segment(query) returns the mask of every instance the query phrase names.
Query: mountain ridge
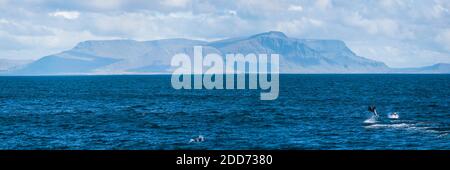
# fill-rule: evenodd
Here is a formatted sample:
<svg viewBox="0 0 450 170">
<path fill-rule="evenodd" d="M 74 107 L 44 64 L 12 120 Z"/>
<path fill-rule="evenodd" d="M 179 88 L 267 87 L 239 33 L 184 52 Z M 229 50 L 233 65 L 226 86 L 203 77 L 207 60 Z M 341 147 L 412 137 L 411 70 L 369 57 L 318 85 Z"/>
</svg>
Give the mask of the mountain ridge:
<svg viewBox="0 0 450 170">
<path fill-rule="evenodd" d="M 270 31 L 253 35 L 208 42 L 208 41 L 193 40 L 180 38 L 145 41 L 127 40 L 91 40 L 80 42 L 72 49 L 55 54 L 43 57 L 38 60 L 19 68 L 8 71 L 7 74 L 28 75 L 95 74 L 143 74 L 170 73 L 174 68 L 170 68 L 170 63 L 171 57 L 178 53 L 185 53 L 192 57 L 193 53 L 193 46 L 203 46 L 204 55 L 212 52 L 217 53 L 223 57 L 229 53 L 241 53 L 245 55 L 249 53 L 253 53 L 280 54 L 280 73 L 450 73 L 450 64 L 441 63 L 426 67 L 401 69 L 391 68 L 382 62 L 369 59 L 359 56 L 346 46 L 345 42 L 338 40 L 323 40 L 291 38 L 280 32 L 274 31 Z"/>
</svg>

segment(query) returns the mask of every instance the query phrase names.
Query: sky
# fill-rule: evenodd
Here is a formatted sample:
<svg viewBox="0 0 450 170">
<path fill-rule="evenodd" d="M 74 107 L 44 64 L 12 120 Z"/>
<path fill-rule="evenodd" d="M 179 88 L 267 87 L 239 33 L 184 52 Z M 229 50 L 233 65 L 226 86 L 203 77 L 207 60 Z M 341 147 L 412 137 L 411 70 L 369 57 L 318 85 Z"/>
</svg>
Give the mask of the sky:
<svg viewBox="0 0 450 170">
<path fill-rule="evenodd" d="M 383 62 L 392 67 L 415 67 L 441 63 L 450 63 L 450 0 L 287 0 L 167 0 L 163 1 L 137 0 L 0 0 L 0 59 L 35 59 L 70 49 L 80 42 L 87 40 L 128 39 L 141 40 L 150 40 L 170 38 L 187 38 L 211 41 L 226 38 L 244 36 L 270 31 L 281 31 L 290 37 L 310 39 L 341 39 L 358 55 Z"/>
</svg>

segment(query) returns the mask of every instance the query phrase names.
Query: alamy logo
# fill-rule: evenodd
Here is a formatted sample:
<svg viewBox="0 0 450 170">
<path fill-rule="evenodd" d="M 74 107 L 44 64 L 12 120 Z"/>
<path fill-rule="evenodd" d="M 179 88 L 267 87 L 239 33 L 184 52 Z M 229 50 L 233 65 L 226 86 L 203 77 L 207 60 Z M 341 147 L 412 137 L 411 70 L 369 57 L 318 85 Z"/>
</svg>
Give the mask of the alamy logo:
<svg viewBox="0 0 450 170">
<path fill-rule="evenodd" d="M 216 53 L 210 53 L 203 57 L 203 46 L 194 46 L 193 58 L 187 54 L 181 53 L 174 55 L 171 61 L 171 67 L 177 67 L 172 74 L 171 82 L 174 89 L 246 89 L 247 86 L 250 89 L 261 89 L 260 100 L 274 100 L 278 98 L 279 92 L 279 54 L 270 54 L 270 58 L 267 54 L 258 54 L 251 53 L 244 56 L 243 54 L 225 54 L 225 62 L 223 57 Z M 248 76 L 248 82 L 246 79 Z"/>
</svg>

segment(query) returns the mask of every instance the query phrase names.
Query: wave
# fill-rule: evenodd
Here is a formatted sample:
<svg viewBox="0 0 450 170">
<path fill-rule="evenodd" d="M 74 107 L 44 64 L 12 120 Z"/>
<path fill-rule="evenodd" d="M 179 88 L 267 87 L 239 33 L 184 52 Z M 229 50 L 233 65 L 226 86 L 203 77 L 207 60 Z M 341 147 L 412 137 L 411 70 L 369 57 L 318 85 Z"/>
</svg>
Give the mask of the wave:
<svg viewBox="0 0 450 170">
<path fill-rule="evenodd" d="M 423 126 L 419 125 L 422 123 L 418 122 L 420 123 L 394 123 L 388 124 L 390 123 L 377 124 L 373 124 L 365 126 L 365 128 L 376 129 L 386 128 L 401 129 L 416 131 L 426 133 L 437 134 L 438 136 L 436 137 L 440 138 L 444 137 L 448 137 L 449 131 L 442 131 L 430 125 L 431 126 Z"/>
<path fill-rule="evenodd" d="M 400 123 L 398 124 L 373 124 L 365 127 L 370 128 L 407 128 L 415 126 L 412 124 Z"/>
</svg>

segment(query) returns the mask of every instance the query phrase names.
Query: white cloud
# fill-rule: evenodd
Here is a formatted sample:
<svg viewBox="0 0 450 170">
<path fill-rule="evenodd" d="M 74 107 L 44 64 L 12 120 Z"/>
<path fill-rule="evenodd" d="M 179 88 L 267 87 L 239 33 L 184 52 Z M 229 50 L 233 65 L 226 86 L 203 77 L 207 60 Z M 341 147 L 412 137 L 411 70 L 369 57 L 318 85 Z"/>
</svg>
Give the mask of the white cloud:
<svg viewBox="0 0 450 170">
<path fill-rule="evenodd" d="M 344 24 L 348 25 L 349 26 L 355 27 L 359 30 L 361 30 L 373 35 L 384 36 L 389 37 L 387 38 L 405 39 L 409 39 L 414 38 L 415 35 L 411 31 L 406 28 L 401 27 L 401 26 L 398 21 L 388 18 L 380 18 L 370 19 L 362 17 L 359 13 L 354 13 L 349 15 L 345 20 L 344 18 Z"/>
<path fill-rule="evenodd" d="M 234 32 L 255 29 L 253 28 L 231 12 L 220 15 L 212 14 L 195 14 L 191 12 L 175 12 L 166 14 L 158 12 L 130 12 L 128 13 L 124 13 L 108 15 L 102 14 L 93 14 L 85 19 L 90 23 L 88 29 L 94 33 L 100 35 L 109 35 L 140 40 L 146 40 L 168 38 L 184 38 L 207 39 L 211 39 L 227 37 Z M 230 30 L 232 25 L 234 29 Z"/>
<path fill-rule="evenodd" d="M 431 14 L 434 18 L 438 18 L 442 16 L 442 15 L 449 14 L 449 9 L 446 8 L 440 4 L 435 4 L 437 5 L 434 5 L 430 13 L 431 13 Z"/>
<path fill-rule="evenodd" d="M 233 10 L 229 10 L 228 13 L 231 15 L 235 15 L 233 16 L 237 15 L 237 11 Z"/>
<path fill-rule="evenodd" d="M 379 0 L 379 2 L 381 5 L 382 6 L 388 8 L 392 8 L 396 6 L 400 6 L 405 4 L 403 2 L 405 1 L 399 0 Z"/>
<path fill-rule="evenodd" d="M 303 7 L 300 5 L 290 5 L 288 8 L 289 11 L 295 11 L 299 12 L 303 11 Z"/>
<path fill-rule="evenodd" d="M 447 29 L 443 31 L 437 35 L 435 39 L 437 42 L 438 43 L 444 48 L 450 52 L 450 29 Z"/>
<path fill-rule="evenodd" d="M 97 9 L 108 10 L 118 9 L 123 3 L 123 1 L 121 0 L 85 0 L 87 1 L 83 3 L 86 4 L 84 5 L 91 6 Z"/>
<path fill-rule="evenodd" d="M 316 6 L 320 8 L 320 9 L 324 9 L 331 8 L 332 6 L 332 1 L 328 0 L 317 0 L 316 2 Z"/>
<path fill-rule="evenodd" d="M 302 18 L 287 21 L 279 22 L 276 27 L 276 30 L 284 32 L 290 35 L 302 36 L 306 36 L 307 33 L 319 28 L 319 27 L 323 26 L 323 22 L 319 20 L 312 18 L 304 17 L 300 17 Z"/>
<path fill-rule="evenodd" d="M 177 7 L 184 7 L 191 1 L 189 0 L 163 0 L 161 3 L 168 6 Z"/>
<path fill-rule="evenodd" d="M 59 11 L 51 13 L 50 13 L 47 15 L 55 17 L 60 17 L 71 20 L 77 19 L 80 15 L 81 14 L 77 11 Z"/>
<path fill-rule="evenodd" d="M 0 32 L 8 33 L 9 35 L 14 36 L 40 36 L 51 35 L 52 33 L 49 27 L 40 25 L 36 25 L 28 22 L 12 21 L 13 20 L 0 19 Z"/>
</svg>

